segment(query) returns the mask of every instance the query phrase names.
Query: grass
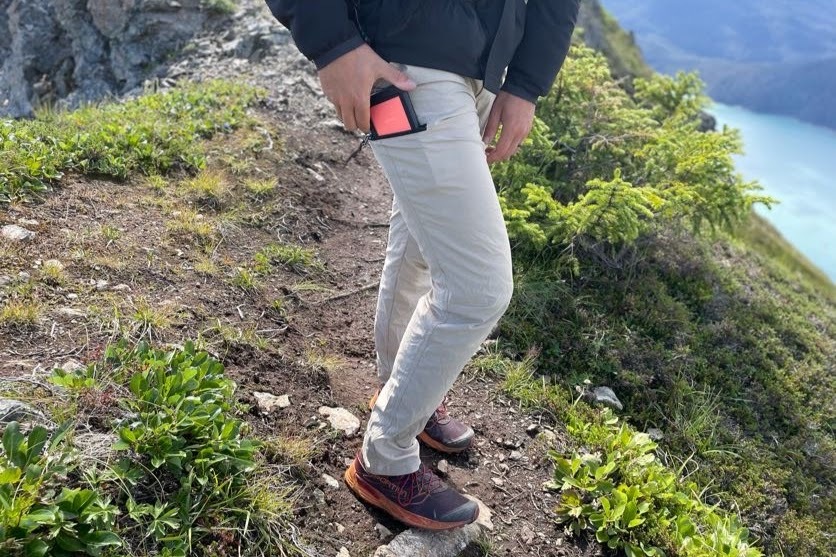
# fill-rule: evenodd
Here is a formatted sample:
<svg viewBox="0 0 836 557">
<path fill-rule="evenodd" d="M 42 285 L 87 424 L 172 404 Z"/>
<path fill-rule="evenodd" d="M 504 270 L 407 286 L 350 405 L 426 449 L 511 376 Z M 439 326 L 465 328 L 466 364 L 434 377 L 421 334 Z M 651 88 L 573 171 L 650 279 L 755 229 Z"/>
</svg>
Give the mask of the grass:
<svg viewBox="0 0 836 557">
<path fill-rule="evenodd" d="M 45 283 L 51 286 L 59 286 L 64 284 L 67 280 L 67 275 L 63 264 L 56 260 L 48 260 L 44 262 L 39 270 L 39 278 Z"/>
<path fill-rule="evenodd" d="M 244 189 L 255 201 L 262 201 L 272 196 L 275 192 L 278 185 L 277 181 L 274 179 L 247 179 L 244 183 Z"/>
<path fill-rule="evenodd" d="M 190 209 L 183 208 L 174 212 L 171 218 L 166 223 L 166 228 L 171 236 L 187 241 L 196 243 L 205 250 L 212 249 L 219 239 L 219 233 L 218 229 L 212 220 L 197 212 Z"/>
<path fill-rule="evenodd" d="M 172 326 L 175 312 L 170 304 L 165 304 L 153 305 L 145 298 L 139 298 L 133 305 L 133 311 L 130 318 L 131 324 L 130 337 L 140 340 L 145 339 L 152 341 L 160 338 L 161 334 Z"/>
<path fill-rule="evenodd" d="M 236 345 L 241 345 L 250 346 L 259 350 L 267 350 L 270 346 L 270 341 L 259 333 L 255 325 L 249 325 L 238 327 L 230 324 L 222 323 L 219 318 L 215 323 L 206 330 L 204 334 L 211 339 L 218 339 L 224 347 L 228 347 Z"/>
<path fill-rule="evenodd" d="M 202 0 L 202 5 L 209 10 L 221 14 L 233 14 L 237 9 L 236 4 L 231 0 Z"/>
<path fill-rule="evenodd" d="M 260 288 L 261 284 L 256 272 L 246 267 L 237 267 L 229 283 L 247 293 L 256 293 Z"/>
<path fill-rule="evenodd" d="M 107 245 L 111 244 L 118 240 L 122 235 L 121 231 L 117 228 L 111 225 L 102 225 L 100 232 L 102 237 L 107 241 Z"/>
<path fill-rule="evenodd" d="M 183 183 L 182 187 L 186 193 L 201 205 L 217 210 L 222 206 L 231 193 L 232 189 L 226 176 L 222 172 L 215 170 L 202 170 L 195 176 L 187 180 Z"/>
<path fill-rule="evenodd" d="M 301 246 L 286 244 L 270 244 L 261 249 L 254 257 L 256 268 L 260 273 L 268 273 L 272 264 L 277 264 L 281 265 L 298 274 L 306 274 L 324 269 L 324 265 L 319 260 L 315 251 Z"/>
<path fill-rule="evenodd" d="M 836 455 L 832 426 L 836 381 L 832 373 L 832 356 L 836 351 L 836 315 L 829 289 L 811 269 L 789 270 L 792 253 L 773 258 L 763 239 L 750 246 L 745 237 L 716 236 L 711 244 L 670 233 L 648 242 L 637 265 L 620 273 L 585 260 L 582 276 L 574 278 L 548 266 L 548 260 L 528 261 L 517 258 L 516 295 L 501 325 L 502 336 L 520 354 L 537 345 L 539 367 L 546 375 L 533 383 L 525 368 L 505 370 L 505 388 L 517 399 L 542 401 L 542 390 L 553 384 L 563 390 L 550 391 L 546 403 L 534 404 L 560 421 L 570 407 L 572 388 L 584 388 L 584 381 L 612 387 L 625 405 L 624 418 L 637 429 L 660 428 L 664 434 L 658 458 L 688 475 L 689 480 L 708 488 L 706 502 L 740 510 L 743 520 L 758 530 L 765 553 L 822 557 L 833 554 L 835 540 L 827 535 L 836 525 L 836 508 L 833 504 L 834 477 L 828 464 Z M 495 374 L 498 364 L 496 355 L 487 354 L 474 368 L 476 373 Z M 782 505 L 792 512 L 775 514 Z M 803 537 L 799 531 L 817 533 Z"/>
<path fill-rule="evenodd" d="M 4 305 L 0 309 L 0 327 L 23 328 L 29 328 L 37 325 L 42 313 L 42 306 L 38 303 L 33 301 L 16 299 L 6 300 Z"/>
<path fill-rule="evenodd" d="M 213 81 L 197 84 L 186 84 L 167 92 L 148 94 L 132 100 L 87 107 L 71 112 L 60 111 L 40 113 L 34 120 L 0 120 L 0 203 L 40 196 L 56 184 L 69 172 L 102 176 L 122 180 L 134 172 L 160 176 L 176 168 L 195 173 L 205 166 L 206 158 L 201 140 L 248 123 L 246 108 L 255 101 L 260 92 L 243 84 L 221 81 Z"/>
<path fill-rule="evenodd" d="M 320 342 L 318 347 L 316 344 L 305 351 L 304 356 L 306 365 L 315 369 L 323 370 L 329 373 L 336 373 L 345 365 L 345 361 L 341 358 L 332 354 L 328 354 L 323 348 Z"/>
</svg>

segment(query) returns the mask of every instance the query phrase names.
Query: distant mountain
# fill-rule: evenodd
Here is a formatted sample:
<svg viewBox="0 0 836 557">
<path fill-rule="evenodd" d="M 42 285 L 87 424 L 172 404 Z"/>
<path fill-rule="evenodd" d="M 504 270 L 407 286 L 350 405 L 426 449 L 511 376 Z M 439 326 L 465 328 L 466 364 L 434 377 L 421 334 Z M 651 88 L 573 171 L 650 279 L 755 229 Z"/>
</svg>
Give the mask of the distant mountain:
<svg viewBox="0 0 836 557">
<path fill-rule="evenodd" d="M 797 0 L 793 2 L 772 0 L 642 0 L 603 0 L 604 6 L 615 15 L 624 27 L 633 31 L 646 60 L 657 70 L 668 73 L 682 69 L 699 70 L 708 85 L 709 93 L 719 102 L 742 105 L 755 110 L 788 115 L 836 129 L 836 101 L 833 93 L 836 89 L 836 0 Z"/>
</svg>

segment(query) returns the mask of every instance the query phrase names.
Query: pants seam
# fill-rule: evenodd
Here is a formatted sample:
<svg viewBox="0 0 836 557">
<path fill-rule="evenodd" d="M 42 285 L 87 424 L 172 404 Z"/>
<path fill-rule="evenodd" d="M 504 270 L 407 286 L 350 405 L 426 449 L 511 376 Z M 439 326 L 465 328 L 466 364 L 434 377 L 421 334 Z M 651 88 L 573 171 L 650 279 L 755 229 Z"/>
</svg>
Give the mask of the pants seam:
<svg viewBox="0 0 836 557">
<path fill-rule="evenodd" d="M 412 367 L 418 367 L 423 358 L 429 343 L 429 339 L 442 321 L 446 318 L 448 313 L 446 308 L 449 304 L 449 299 L 445 299 L 441 308 L 439 318 L 433 326 L 431 330 L 425 333 L 422 342 L 420 353 Z M 391 159 L 393 169 L 397 175 L 399 181 L 403 181 L 400 165 L 393 156 Z M 406 390 L 414 377 L 415 373 L 409 373 L 402 388 Z M 401 397 L 398 401 L 397 407 L 391 410 L 392 414 L 396 416 L 402 405 L 404 397 Z M 398 198 L 398 203 L 407 203 L 412 209 L 412 204 L 410 200 L 405 198 L 407 196 L 402 196 Z M 444 278 L 444 270 L 439 261 L 436 265 L 446 285 L 446 278 Z M 391 430 L 392 424 L 387 419 L 385 422 L 384 432 L 387 433 Z M 421 230 L 422 235 L 424 235 L 423 225 L 419 222 L 415 223 Z M 381 145 L 385 151 L 389 151 L 389 147 L 385 145 Z M 449 297 L 450 293 L 446 292 L 445 298 Z M 430 293 L 436 289 L 431 287 Z M 422 299 L 428 295 L 426 293 Z M 428 265 L 432 264 L 428 261 Z"/>
</svg>

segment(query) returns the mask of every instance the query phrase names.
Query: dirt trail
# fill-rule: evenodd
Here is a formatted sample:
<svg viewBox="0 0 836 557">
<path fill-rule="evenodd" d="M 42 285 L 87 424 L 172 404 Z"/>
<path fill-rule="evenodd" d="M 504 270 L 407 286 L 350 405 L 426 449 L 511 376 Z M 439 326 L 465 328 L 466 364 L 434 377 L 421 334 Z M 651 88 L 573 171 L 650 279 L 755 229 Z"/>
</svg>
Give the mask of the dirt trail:
<svg viewBox="0 0 836 557">
<path fill-rule="evenodd" d="M 229 200 L 228 207 L 213 210 L 183 196 L 176 184 L 187 177 L 172 177 L 170 190 L 155 191 L 140 176 L 121 183 L 70 177 L 41 203 L 0 208 L 1 222 L 27 222 L 38 235 L 32 243 L 0 245 L 0 274 L 12 278 L 11 288 L 37 276 L 42 261 L 55 258 L 65 264 L 66 283 L 55 286 L 36 285 L 43 312 L 37 326 L 23 331 L 0 328 L 0 376 L 36 375 L 72 359 L 82 362 L 95 360 L 110 341 L 121 335 L 171 344 L 199 336 L 220 356 L 239 385 L 238 397 L 254 404 L 253 390 L 290 395 L 291 407 L 263 417 L 254 409 L 248 417 L 257 435 L 313 438 L 318 451 L 297 479 L 302 484 L 295 523 L 318 555 L 333 557 L 344 546 L 353 557 L 369 555 L 385 541 L 374 527 L 379 523 L 396 535 L 403 527 L 358 501 L 344 485 L 342 472 L 361 444 L 360 434 L 347 439 L 329 432 L 316 412 L 321 405 L 345 407 L 366 423 L 368 400 L 375 388 L 373 326 L 377 279 L 383 261 L 391 196 L 387 183 L 368 150 L 344 164 L 360 140 L 337 129 L 332 112 L 318 88 L 311 66 L 289 46 L 276 48 L 257 62 L 186 57 L 171 64 L 178 76 L 239 78 L 266 88 L 268 96 L 254 112 L 261 124 L 255 129 L 212 140 L 209 167 L 220 169 L 238 192 L 245 177 L 279 180 L 274 194 L 268 199 Z M 478 434 L 474 450 L 448 460 L 448 480 L 492 507 L 495 529 L 490 538 L 490 554 L 473 547 L 466 555 L 574 556 L 599 554 L 598 546 L 578 547 L 552 522 L 550 510 L 557 500 L 541 486 L 553 475 L 542 442 L 532 436 L 544 426 L 502 396 L 494 380 L 465 373 L 451 393 L 450 411 L 472 424 Z M 325 270 L 302 272 L 280 267 L 261 279 L 258 289 L 247 292 L 234 284 L 235 270 L 250 264 L 259 250 L 276 241 L 315 248 Z M 172 232 L 171 224 L 188 208 L 217 228 L 221 239 L 208 257 L 188 238 Z M 421 455 L 436 468 L 440 456 L 426 449 Z M 144 308 L 160 319 L 150 323 L 137 317 Z M 338 490 L 327 486 L 323 472 L 339 480 Z M 269 17 L 263 8 L 246 3 L 258 18 Z M 282 311 L 271 311 L 271 301 L 282 299 Z M 102 426 L 89 420 L 90 430 Z"/>
</svg>

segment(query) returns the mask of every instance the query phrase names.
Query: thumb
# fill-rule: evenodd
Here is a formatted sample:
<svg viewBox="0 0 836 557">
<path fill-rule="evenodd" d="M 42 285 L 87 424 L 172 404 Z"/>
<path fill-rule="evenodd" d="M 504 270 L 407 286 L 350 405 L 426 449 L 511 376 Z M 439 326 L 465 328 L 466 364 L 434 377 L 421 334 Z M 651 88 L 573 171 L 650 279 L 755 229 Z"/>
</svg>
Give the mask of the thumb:
<svg viewBox="0 0 836 557">
<path fill-rule="evenodd" d="M 381 73 L 380 77 L 402 90 L 410 91 L 416 88 L 416 83 L 405 73 L 399 70 L 394 66 L 388 63 L 385 63 L 381 70 Z"/>
</svg>

